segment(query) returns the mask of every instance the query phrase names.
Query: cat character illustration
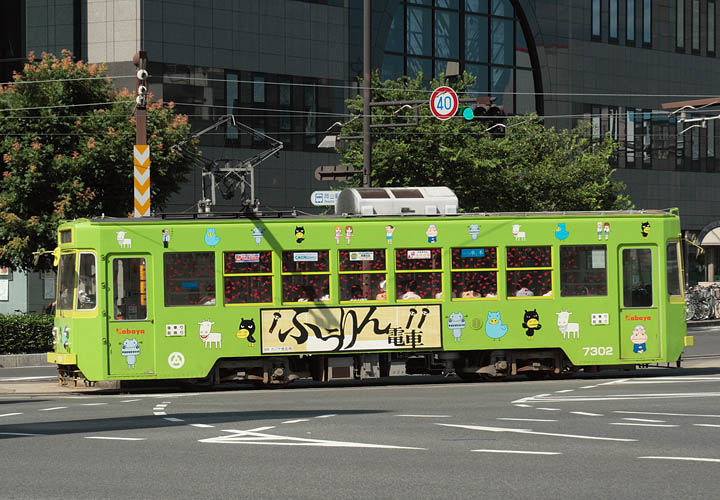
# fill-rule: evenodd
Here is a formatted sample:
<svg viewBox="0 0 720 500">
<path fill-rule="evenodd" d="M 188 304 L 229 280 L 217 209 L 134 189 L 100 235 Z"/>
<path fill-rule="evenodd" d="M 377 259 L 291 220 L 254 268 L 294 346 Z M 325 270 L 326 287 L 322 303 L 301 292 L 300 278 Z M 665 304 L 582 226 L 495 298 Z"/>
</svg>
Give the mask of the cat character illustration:
<svg viewBox="0 0 720 500">
<path fill-rule="evenodd" d="M 542 326 L 539 321 L 539 316 L 536 310 L 530 310 L 532 311 L 525 310 L 524 317 L 522 325 L 523 328 L 526 328 L 526 335 L 530 338 L 532 338 L 536 330 L 540 330 Z"/>
</svg>

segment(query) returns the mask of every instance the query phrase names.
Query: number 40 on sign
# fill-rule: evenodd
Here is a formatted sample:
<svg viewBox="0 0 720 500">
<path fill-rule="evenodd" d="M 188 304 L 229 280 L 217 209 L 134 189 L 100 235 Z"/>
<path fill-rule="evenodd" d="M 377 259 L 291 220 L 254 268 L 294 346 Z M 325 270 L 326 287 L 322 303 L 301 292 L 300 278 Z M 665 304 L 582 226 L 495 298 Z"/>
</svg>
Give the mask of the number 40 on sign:
<svg viewBox="0 0 720 500">
<path fill-rule="evenodd" d="M 435 117 L 441 120 L 446 120 L 452 118 L 458 110 L 458 97 L 454 90 L 450 87 L 442 86 L 434 90 L 431 96 L 429 104 L 431 111 Z"/>
</svg>

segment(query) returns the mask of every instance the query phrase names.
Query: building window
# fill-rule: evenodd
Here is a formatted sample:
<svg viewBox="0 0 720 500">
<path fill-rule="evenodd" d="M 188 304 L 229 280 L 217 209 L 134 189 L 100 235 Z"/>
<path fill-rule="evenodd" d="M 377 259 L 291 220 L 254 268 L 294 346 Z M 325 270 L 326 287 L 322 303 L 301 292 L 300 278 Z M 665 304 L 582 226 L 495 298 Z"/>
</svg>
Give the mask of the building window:
<svg viewBox="0 0 720 500">
<path fill-rule="evenodd" d="M 643 45 L 649 48 L 652 44 L 652 0 L 643 0 Z"/>
<path fill-rule="evenodd" d="M 265 103 L 265 76 L 255 75 L 253 77 L 253 103 Z"/>
<path fill-rule="evenodd" d="M 342 250 L 338 251 L 339 269 L 339 283 L 340 301 L 363 301 L 370 300 L 387 301 L 387 290 L 386 259 L 385 250 L 379 249 L 371 249 L 369 250 Z M 343 237 L 343 229 L 337 225 L 336 230 L 336 241 Z M 344 232 L 347 233 L 348 225 Z"/>
<path fill-rule="evenodd" d="M 652 168 L 652 112 L 649 110 L 644 110 L 642 114 L 642 148 L 643 168 L 648 169 Z"/>
<path fill-rule="evenodd" d="M 311 146 L 316 143 L 317 101 L 317 88 L 312 85 L 304 86 L 304 110 L 305 114 L 304 121 L 304 138 L 305 144 Z"/>
<path fill-rule="evenodd" d="M 239 106 L 238 93 L 238 75 L 234 73 L 226 73 L 226 114 L 231 115 L 235 114 L 235 108 Z M 233 140 L 238 139 L 238 128 L 233 126 L 229 125 L 226 128 L 226 137 Z"/>
<path fill-rule="evenodd" d="M 635 0 L 626 0 L 626 42 L 629 44 L 635 44 Z"/>
<path fill-rule="evenodd" d="M 696 54 L 700 52 L 700 0 L 692 0 L 692 52 Z"/>
<path fill-rule="evenodd" d="M 452 248 L 452 270 L 451 274 L 452 288 L 452 299 L 456 300 L 484 298 L 497 298 L 497 247 L 478 247 L 474 248 Z"/>
<path fill-rule="evenodd" d="M 676 0 L 676 50 L 680 51 L 680 52 L 684 51 L 684 41 L 685 35 L 684 24 L 685 2 L 684 0 Z"/>
<path fill-rule="evenodd" d="M 618 0 L 609 0 L 609 42 L 617 42 L 618 38 Z"/>
<path fill-rule="evenodd" d="M 708 0 L 707 9 L 707 55 L 712 57 L 715 56 L 715 18 L 716 14 L 715 7 L 715 1 L 711 0 Z"/>
<path fill-rule="evenodd" d="M 592 0 L 591 10 L 592 20 L 591 24 L 592 26 L 592 39 L 600 39 L 601 35 L 600 29 L 601 23 L 601 11 L 600 0 Z"/>
<path fill-rule="evenodd" d="M 635 118 L 636 114 L 633 109 L 627 108 L 626 111 L 626 138 L 625 142 L 626 154 L 626 168 L 633 168 L 635 163 Z"/>
<path fill-rule="evenodd" d="M 268 251 L 251 251 L 247 252 L 224 252 L 224 304 L 273 303 L 272 290 L 272 253 Z"/>
</svg>

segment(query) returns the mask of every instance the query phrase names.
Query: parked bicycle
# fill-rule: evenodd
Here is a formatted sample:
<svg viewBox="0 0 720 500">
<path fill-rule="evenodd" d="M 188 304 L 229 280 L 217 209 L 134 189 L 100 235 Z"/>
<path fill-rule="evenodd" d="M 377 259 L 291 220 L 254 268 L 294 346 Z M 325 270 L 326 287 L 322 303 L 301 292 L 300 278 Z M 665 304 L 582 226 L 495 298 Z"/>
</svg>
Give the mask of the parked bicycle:
<svg viewBox="0 0 720 500">
<path fill-rule="evenodd" d="M 689 288 L 685 296 L 686 308 L 686 320 L 703 320 L 720 318 L 720 285 L 716 285 L 704 286 L 696 285 Z"/>
</svg>

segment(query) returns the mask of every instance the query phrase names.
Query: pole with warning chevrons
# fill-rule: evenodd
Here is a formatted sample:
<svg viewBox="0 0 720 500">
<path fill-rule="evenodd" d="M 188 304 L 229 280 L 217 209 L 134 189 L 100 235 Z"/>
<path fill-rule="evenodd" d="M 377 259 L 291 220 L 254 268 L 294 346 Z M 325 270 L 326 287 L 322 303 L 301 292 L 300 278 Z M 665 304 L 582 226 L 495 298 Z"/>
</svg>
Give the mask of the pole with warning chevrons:
<svg viewBox="0 0 720 500">
<path fill-rule="evenodd" d="M 150 216 L 150 151 L 147 142 L 147 81 L 148 76 L 147 67 L 147 53 L 141 50 L 134 55 L 133 62 L 137 68 L 136 105 L 136 143 L 134 147 L 134 217 Z"/>
</svg>

